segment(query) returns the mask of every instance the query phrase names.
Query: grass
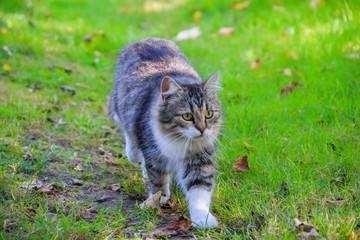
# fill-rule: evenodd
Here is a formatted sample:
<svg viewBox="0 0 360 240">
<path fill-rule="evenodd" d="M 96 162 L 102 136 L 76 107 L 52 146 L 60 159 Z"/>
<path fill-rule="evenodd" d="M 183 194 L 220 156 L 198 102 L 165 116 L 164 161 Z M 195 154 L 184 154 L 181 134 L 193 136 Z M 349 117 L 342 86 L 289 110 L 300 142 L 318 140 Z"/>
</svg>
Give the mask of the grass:
<svg viewBox="0 0 360 240">
<path fill-rule="evenodd" d="M 47 0 L 27 1 L 0 1 L 0 125 L 0 235 L 2 239 L 43 239 L 136 238 L 129 227 L 139 232 L 151 232 L 160 222 L 163 210 L 142 211 L 120 198 L 110 209 L 95 199 L 109 192 L 109 186 L 120 186 L 121 192 L 140 200 L 146 195 L 146 185 L 139 172 L 118 154 L 124 154 L 124 142 L 114 126 L 106 117 L 107 98 L 112 86 L 114 67 L 119 49 L 131 41 L 152 36 L 171 39 L 180 31 L 197 25 L 203 34 L 196 39 L 177 43 L 205 79 L 217 70 L 221 71 L 223 91 L 219 93 L 223 104 L 225 124 L 217 158 L 218 172 L 213 197 L 212 209 L 222 224 L 218 230 L 192 230 L 191 234 L 199 238 L 216 237 L 222 239 L 298 239 L 294 230 L 294 217 L 318 226 L 320 235 L 328 239 L 356 239 L 360 234 L 360 144 L 359 140 L 360 92 L 359 32 L 360 20 L 360 5 L 355 1 L 322 1 L 314 8 L 310 8 L 310 1 L 251 1 L 247 8 L 235 11 L 230 1 L 123 1 Z M 24 183 L 36 178 L 54 187 L 50 195 L 24 188 Z M 231 170 L 235 160 L 245 155 L 249 156 L 250 172 L 239 173 Z M 186 214 L 186 203 L 183 196 L 174 190 L 173 195 L 176 202 L 176 215 Z M 284 96 L 280 95 L 281 87 L 288 85 L 291 80 L 305 85 Z M 220 27 L 236 26 L 236 32 L 228 37 L 215 34 Z M 61 84 L 75 89 L 76 95 L 61 92 Z M 260 68 L 251 70 L 251 62 L 260 58 Z M 91 42 L 84 42 L 83 38 L 90 33 L 94 34 Z M 84 183 L 76 186 L 73 179 L 80 179 Z M 30 90 L 36 81 L 40 89 Z M 290 69 L 291 75 L 284 75 L 284 69 Z M 67 73 L 63 67 L 70 67 L 72 71 Z M 281 188 L 282 181 L 287 184 L 287 188 Z M 32 157 L 23 157 L 28 151 Z M 11 68 L 5 71 L 5 63 Z"/>
</svg>

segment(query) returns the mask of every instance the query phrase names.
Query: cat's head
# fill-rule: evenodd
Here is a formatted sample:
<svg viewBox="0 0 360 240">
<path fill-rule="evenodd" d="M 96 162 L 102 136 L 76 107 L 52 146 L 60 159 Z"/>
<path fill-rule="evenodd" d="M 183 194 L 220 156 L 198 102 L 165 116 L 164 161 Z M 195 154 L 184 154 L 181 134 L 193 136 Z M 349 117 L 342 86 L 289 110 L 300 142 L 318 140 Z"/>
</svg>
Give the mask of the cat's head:
<svg viewBox="0 0 360 240">
<path fill-rule="evenodd" d="M 179 85 L 175 80 L 169 77 L 164 78 L 161 85 L 161 97 L 159 111 L 159 126 L 164 134 L 174 139 L 191 139 L 194 141 L 215 140 L 220 130 L 222 121 L 221 114 L 221 105 L 216 92 L 219 88 L 218 81 L 219 74 L 216 71 L 208 80 L 200 84 Z"/>
</svg>

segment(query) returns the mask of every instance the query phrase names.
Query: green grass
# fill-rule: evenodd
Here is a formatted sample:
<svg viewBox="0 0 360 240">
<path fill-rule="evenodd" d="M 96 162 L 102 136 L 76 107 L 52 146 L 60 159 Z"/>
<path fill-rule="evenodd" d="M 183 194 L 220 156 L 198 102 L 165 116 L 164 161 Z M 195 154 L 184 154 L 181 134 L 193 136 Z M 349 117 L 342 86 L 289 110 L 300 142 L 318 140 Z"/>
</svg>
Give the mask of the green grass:
<svg viewBox="0 0 360 240">
<path fill-rule="evenodd" d="M 323 1 L 314 9 L 310 8 L 310 1 L 250 1 L 249 7 L 234 11 L 230 1 L 168 1 L 151 2 L 133 1 L 38 0 L 30 1 L 13 0 L 0 2 L 0 159 L 0 235 L 2 239 L 52 239 L 129 238 L 129 226 L 140 232 L 151 232 L 159 223 L 162 210 L 140 211 L 137 207 L 129 209 L 98 209 L 93 197 L 108 191 L 109 185 L 118 184 L 123 192 L 139 199 L 145 196 L 146 185 L 139 172 L 121 156 L 108 160 L 99 148 L 113 154 L 124 153 L 124 142 L 114 126 L 106 117 L 107 100 L 112 86 L 114 67 L 119 49 L 134 40 L 150 37 L 174 38 L 179 31 L 198 25 L 203 34 L 196 39 L 177 43 L 205 79 L 218 69 L 222 76 L 223 91 L 219 93 L 223 106 L 225 123 L 217 158 L 218 171 L 212 209 L 222 224 L 218 230 L 192 230 L 191 234 L 201 238 L 212 236 L 222 239 L 246 238 L 261 239 L 296 239 L 298 235 L 292 230 L 295 217 L 319 227 L 319 234 L 328 239 L 356 239 L 360 234 L 360 141 L 359 136 L 360 96 L 360 4 L 356 1 Z M 47 195 L 23 189 L 24 182 L 36 177 L 57 189 L 54 195 Z M 235 160 L 245 155 L 249 156 L 250 172 L 241 173 L 231 170 Z M 178 215 L 186 214 L 186 204 L 183 195 L 173 190 Z M 294 80 L 304 85 L 285 96 L 280 95 L 281 88 Z M 228 36 L 213 35 L 222 27 L 236 27 L 236 33 Z M 72 87 L 77 92 L 74 96 L 62 93 L 60 85 Z M 149 4 L 153 6 L 166 7 L 158 12 L 144 11 Z M 88 33 L 95 34 L 90 44 L 81 40 Z M 260 68 L 251 70 L 251 62 L 260 58 Z M 72 185 L 71 178 L 84 180 L 81 186 Z M 62 119 L 65 124 L 57 124 L 47 120 L 48 116 L 56 120 Z M 279 193 L 282 181 L 288 184 L 288 190 Z M 40 90 L 29 91 L 34 82 L 39 82 Z M 200 20 L 193 19 L 194 13 L 199 11 L 203 14 Z M 291 69 L 291 77 L 282 73 L 285 68 Z M 32 154 L 32 159 L 23 159 L 27 151 Z M 2 47 L 6 45 L 11 52 L 11 57 Z M 64 67 L 72 67 L 71 73 L 64 72 Z M 3 67 L 6 63 L 11 67 L 8 73 Z M 296 57 L 287 56 L 286 51 L 295 53 Z M 344 177 L 340 182 L 331 181 L 339 177 Z M 74 170 L 80 164 L 85 170 Z M 313 217 L 308 216 L 311 209 Z"/>
</svg>

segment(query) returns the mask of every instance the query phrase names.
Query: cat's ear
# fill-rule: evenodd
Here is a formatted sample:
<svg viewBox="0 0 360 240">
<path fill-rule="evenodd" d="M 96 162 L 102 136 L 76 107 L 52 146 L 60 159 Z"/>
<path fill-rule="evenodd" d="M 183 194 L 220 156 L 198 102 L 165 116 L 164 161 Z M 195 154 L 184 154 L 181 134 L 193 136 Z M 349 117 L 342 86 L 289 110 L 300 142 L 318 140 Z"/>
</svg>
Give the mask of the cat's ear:
<svg viewBox="0 0 360 240">
<path fill-rule="evenodd" d="M 205 83 L 204 87 L 206 91 L 207 92 L 211 94 L 216 94 L 216 93 L 217 90 L 221 90 L 223 88 L 220 86 L 219 79 L 219 73 L 217 70 L 216 72 L 212 74 L 212 75 Z"/>
<path fill-rule="evenodd" d="M 163 82 L 162 80 L 160 91 L 161 89 L 161 94 L 162 100 L 165 100 L 171 96 L 169 95 L 171 95 L 183 89 L 170 77 L 166 76 L 165 78 L 164 76 Z"/>
</svg>

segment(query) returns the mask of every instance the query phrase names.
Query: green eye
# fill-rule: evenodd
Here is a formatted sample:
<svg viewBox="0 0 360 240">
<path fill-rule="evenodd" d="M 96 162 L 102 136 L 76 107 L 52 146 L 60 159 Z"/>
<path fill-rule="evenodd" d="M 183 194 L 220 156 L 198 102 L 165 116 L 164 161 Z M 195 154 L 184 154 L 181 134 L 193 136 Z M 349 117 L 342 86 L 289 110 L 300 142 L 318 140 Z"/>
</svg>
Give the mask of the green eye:
<svg viewBox="0 0 360 240">
<path fill-rule="evenodd" d="M 213 117 L 213 112 L 214 111 L 210 110 L 206 112 L 205 116 L 208 120 L 209 119 Z"/>
<path fill-rule="evenodd" d="M 182 115 L 183 119 L 187 121 L 189 121 L 193 119 L 193 115 L 190 113 L 186 113 Z"/>
</svg>

